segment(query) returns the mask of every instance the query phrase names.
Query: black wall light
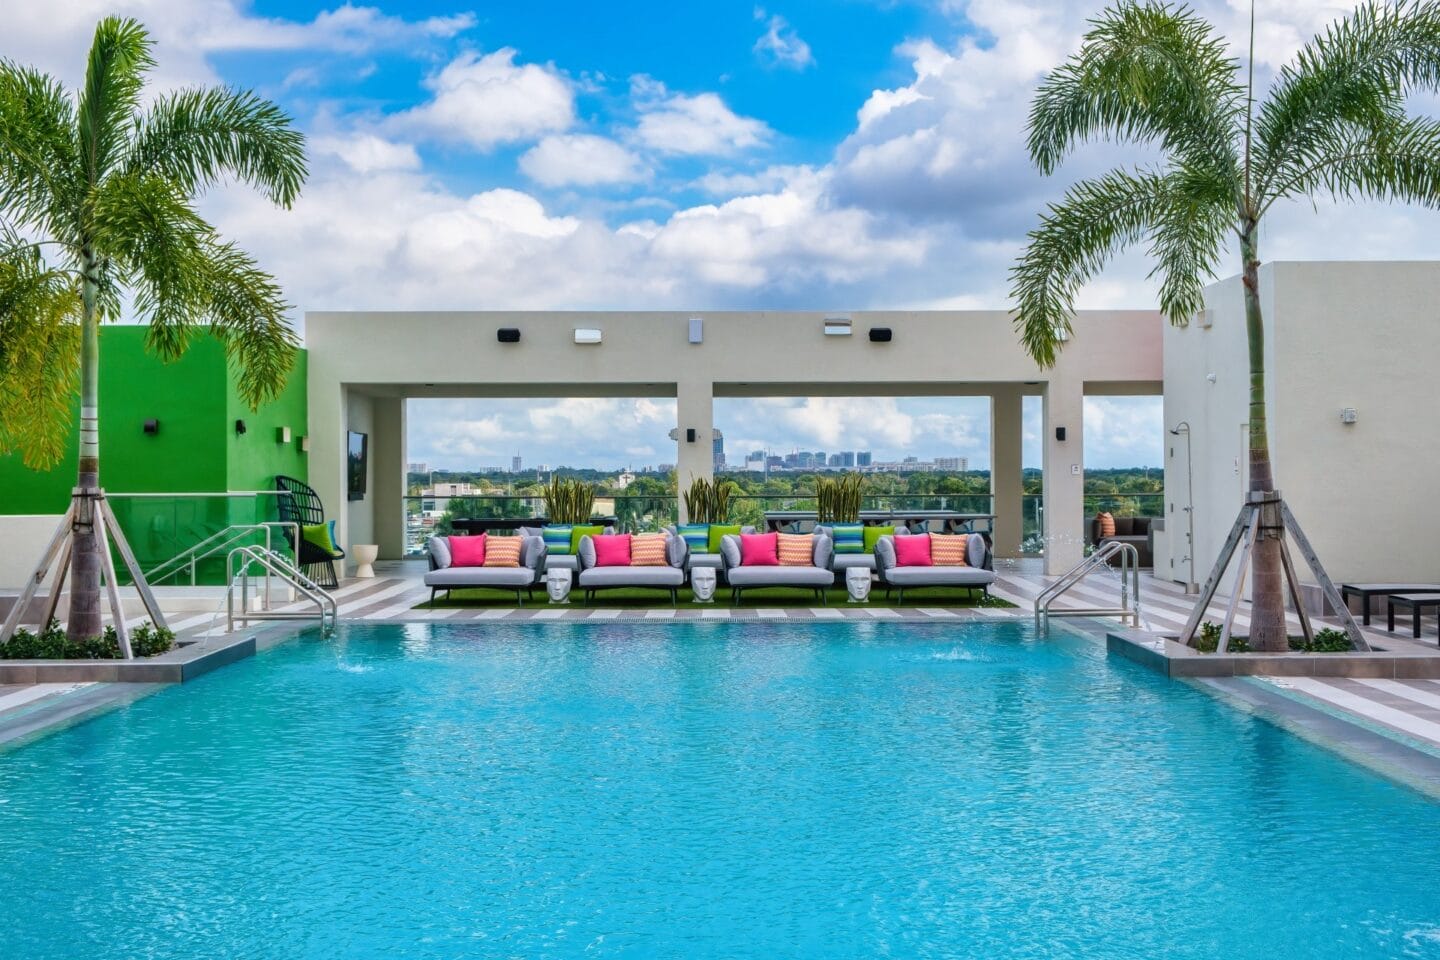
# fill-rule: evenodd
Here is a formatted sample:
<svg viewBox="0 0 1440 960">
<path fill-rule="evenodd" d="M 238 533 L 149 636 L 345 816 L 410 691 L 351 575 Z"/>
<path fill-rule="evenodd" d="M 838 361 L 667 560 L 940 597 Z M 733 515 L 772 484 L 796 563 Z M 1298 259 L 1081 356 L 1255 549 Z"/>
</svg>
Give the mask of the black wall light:
<svg viewBox="0 0 1440 960">
<path fill-rule="evenodd" d="M 884 343 L 892 341 L 892 330 L 888 327 L 871 327 L 869 330 L 869 340 L 872 342 Z"/>
<path fill-rule="evenodd" d="M 503 343 L 516 343 L 520 341 L 521 337 L 519 328 L 499 328 L 497 331 L 497 341 Z"/>
<path fill-rule="evenodd" d="M 697 436 L 697 430 L 694 428 L 686 428 L 686 438 L 687 442 L 696 442 Z"/>
<path fill-rule="evenodd" d="M 242 418 L 235 421 L 235 433 L 238 435 L 244 435 L 247 431 L 247 427 L 245 422 Z"/>
<path fill-rule="evenodd" d="M 1060 426 L 1055 428 L 1055 436 L 1057 441 L 1064 442 L 1066 439 L 1066 427 Z"/>
<path fill-rule="evenodd" d="M 159 420 L 153 419 L 146 419 L 143 423 L 142 429 L 144 434 L 150 435 L 154 435 L 158 433 L 159 425 Z"/>
</svg>

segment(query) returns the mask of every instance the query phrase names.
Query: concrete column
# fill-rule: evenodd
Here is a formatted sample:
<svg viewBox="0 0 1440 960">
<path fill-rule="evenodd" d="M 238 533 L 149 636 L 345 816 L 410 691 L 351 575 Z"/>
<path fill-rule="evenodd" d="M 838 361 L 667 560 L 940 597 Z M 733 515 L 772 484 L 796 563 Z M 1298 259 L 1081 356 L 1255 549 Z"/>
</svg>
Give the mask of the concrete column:
<svg viewBox="0 0 1440 960">
<path fill-rule="evenodd" d="M 341 545 L 350 542 L 349 517 L 345 469 L 346 389 L 333 381 L 328 383 L 313 374 L 313 365 L 309 383 L 308 427 L 310 440 L 307 458 L 307 483 L 316 490 L 329 517 L 337 519 L 337 536 Z"/>
<path fill-rule="evenodd" d="M 371 446 L 373 488 L 370 493 L 373 503 L 373 528 L 380 559 L 401 559 L 405 554 L 405 512 L 403 499 L 406 488 L 406 400 L 402 397 L 375 397 L 374 402 L 374 428 Z"/>
<path fill-rule="evenodd" d="M 1043 508 L 1046 540 L 1045 553 L 1045 573 L 1057 576 L 1081 560 L 1084 546 L 1083 523 L 1083 412 L 1084 406 L 1083 383 L 1080 379 L 1061 375 L 1050 380 L 1044 400 L 1043 432 L 1044 470 Z M 1065 429 L 1065 440 L 1057 440 L 1057 429 Z"/>
<path fill-rule="evenodd" d="M 997 557 L 1010 558 L 1019 557 L 1023 526 L 1022 479 L 1023 397 L 1019 384 L 996 389 L 991 398 L 991 476 L 995 518 L 993 551 Z"/>
<path fill-rule="evenodd" d="M 713 383 L 708 380 L 688 380 L 677 383 L 677 453 L 676 464 L 677 488 L 681 498 L 679 502 L 679 518 L 681 523 L 689 522 L 684 505 L 683 494 L 696 478 L 713 479 Z M 692 442 L 687 440 L 688 429 L 696 430 L 696 439 Z"/>
</svg>

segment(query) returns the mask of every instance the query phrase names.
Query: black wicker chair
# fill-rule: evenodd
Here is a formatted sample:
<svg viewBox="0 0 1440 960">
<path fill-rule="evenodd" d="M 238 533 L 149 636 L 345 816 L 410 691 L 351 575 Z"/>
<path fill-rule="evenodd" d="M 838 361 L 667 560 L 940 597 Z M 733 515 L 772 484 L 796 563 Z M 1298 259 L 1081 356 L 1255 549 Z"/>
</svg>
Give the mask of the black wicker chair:
<svg viewBox="0 0 1440 960">
<path fill-rule="evenodd" d="M 277 498 L 280 521 L 305 526 L 325 523 L 323 506 L 314 489 L 297 479 L 277 474 L 275 487 L 283 494 Z M 332 589 L 338 586 L 332 561 L 347 556 L 337 545 L 333 556 L 301 536 L 296 547 L 297 561 L 307 576 L 321 586 Z"/>
</svg>

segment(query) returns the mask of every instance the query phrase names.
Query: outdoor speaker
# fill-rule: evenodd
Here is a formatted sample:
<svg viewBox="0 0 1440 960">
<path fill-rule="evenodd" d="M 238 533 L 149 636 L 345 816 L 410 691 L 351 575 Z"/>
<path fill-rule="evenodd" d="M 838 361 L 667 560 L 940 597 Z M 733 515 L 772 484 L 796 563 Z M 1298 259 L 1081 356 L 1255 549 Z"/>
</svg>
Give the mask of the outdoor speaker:
<svg viewBox="0 0 1440 960">
<path fill-rule="evenodd" d="M 892 332 L 891 328 L 885 327 L 873 327 L 869 329 L 869 340 L 872 342 L 890 342 L 892 339 Z"/>
<path fill-rule="evenodd" d="M 497 340 L 502 343 L 516 343 L 520 341 L 520 330 L 517 328 L 499 328 L 497 331 Z"/>
<path fill-rule="evenodd" d="M 237 435 L 244 435 L 247 431 L 247 427 L 245 422 L 242 418 L 235 421 L 235 431 Z"/>
<path fill-rule="evenodd" d="M 1062 442 L 1066 440 L 1066 427 L 1060 426 L 1055 428 L 1055 434 L 1056 440 Z"/>
<path fill-rule="evenodd" d="M 691 443 L 695 442 L 697 438 L 697 430 L 694 428 L 687 428 L 686 433 L 686 440 Z"/>
<path fill-rule="evenodd" d="M 157 419 L 146 419 L 143 423 L 143 430 L 144 434 L 151 435 L 157 434 L 159 424 Z"/>
</svg>

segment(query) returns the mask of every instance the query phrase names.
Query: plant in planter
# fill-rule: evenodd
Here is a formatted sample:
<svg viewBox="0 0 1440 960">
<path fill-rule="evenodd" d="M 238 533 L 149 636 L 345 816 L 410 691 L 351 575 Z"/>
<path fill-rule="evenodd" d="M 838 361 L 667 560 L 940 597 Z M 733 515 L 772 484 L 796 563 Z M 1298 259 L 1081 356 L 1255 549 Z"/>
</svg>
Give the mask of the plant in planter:
<svg viewBox="0 0 1440 960">
<path fill-rule="evenodd" d="M 118 637 L 113 626 L 107 626 L 101 636 L 74 640 L 68 637 L 58 620 L 53 620 L 38 634 L 19 628 L 10 641 L 0 647 L 0 659 L 45 659 L 84 660 L 123 659 Z M 151 657 L 168 651 L 174 647 L 174 633 L 170 630 L 147 622 L 131 631 L 129 636 L 132 652 L 136 658 Z"/>
<path fill-rule="evenodd" d="M 819 478 L 816 482 L 818 519 L 820 523 L 858 523 L 863 495 L 864 478 L 859 473 L 850 473 L 837 478 Z"/>
<path fill-rule="evenodd" d="M 724 523 L 728 517 L 730 498 L 736 486 L 733 481 L 713 482 L 704 478 L 696 478 L 683 496 L 689 522 L 693 524 L 708 523 Z"/>
<path fill-rule="evenodd" d="M 591 518 L 593 510 L 595 487 L 578 479 L 553 477 L 544 490 L 543 498 L 547 517 L 551 524 L 571 524 L 582 523 Z"/>
</svg>

